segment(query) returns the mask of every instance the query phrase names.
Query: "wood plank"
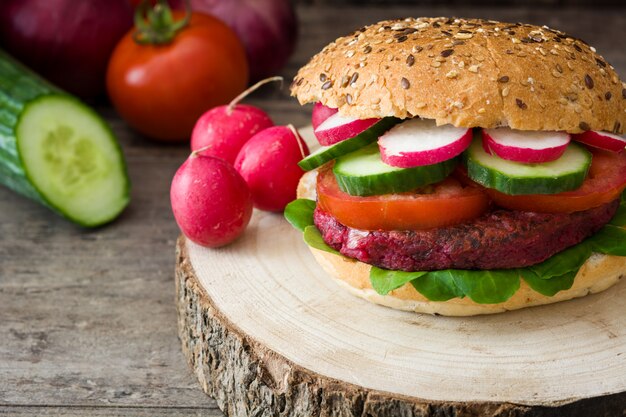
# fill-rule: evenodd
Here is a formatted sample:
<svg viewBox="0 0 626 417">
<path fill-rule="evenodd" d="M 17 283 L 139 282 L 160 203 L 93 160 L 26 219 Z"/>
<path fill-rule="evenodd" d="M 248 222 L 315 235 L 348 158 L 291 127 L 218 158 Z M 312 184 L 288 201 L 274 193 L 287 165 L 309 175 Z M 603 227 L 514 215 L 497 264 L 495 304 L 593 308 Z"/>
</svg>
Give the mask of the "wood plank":
<svg viewBox="0 0 626 417">
<path fill-rule="evenodd" d="M 170 253 L 177 231 L 169 206 L 167 186 L 178 162 L 174 157 L 167 160 L 131 160 L 129 165 L 133 182 L 133 204 L 115 224 L 93 231 L 84 231 L 73 226 L 44 209 L 5 190 L 0 189 L 0 212 L 13 214 L 0 224 L 0 313 L 4 319 L 0 323 L 0 403 L 55 404 L 209 405 L 211 401 L 199 393 L 195 382 L 184 365 L 175 332 L 173 311 L 172 257 L 159 255 Z"/>
<path fill-rule="evenodd" d="M 164 417 L 219 417 L 224 416 L 217 407 L 208 408 L 190 407 L 169 407 L 165 408 L 143 407 L 97 407 L 75 406 L 71 407 L 45 406 L 10 406 L 6 407 L 0 407 L 0 417 L 46 416 L 69 417 Z"/>
</svg>

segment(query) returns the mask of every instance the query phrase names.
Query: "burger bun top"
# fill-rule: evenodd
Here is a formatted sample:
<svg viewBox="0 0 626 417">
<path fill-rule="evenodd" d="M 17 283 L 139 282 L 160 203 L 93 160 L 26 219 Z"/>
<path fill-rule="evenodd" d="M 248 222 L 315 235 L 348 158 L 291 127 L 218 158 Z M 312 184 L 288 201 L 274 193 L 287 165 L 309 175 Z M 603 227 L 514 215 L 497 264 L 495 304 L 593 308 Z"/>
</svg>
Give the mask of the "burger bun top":
<svg viewBox="0 0 626 417">
<path fill-rule="evenodd" d="M 622 82 L 612 66 L 585 42 L 550 28 L 524 24 L 513 24 L 477 19 L 431 18 L 408 18 L 403 20 L 385 21 L 362 28 L 329 44 L 298 72 L 292 84 L 291 91 L 301 104 L 320 101 L 324 105 L 339 109 L 340 114 L 364 119 L 392 116 L 401 118 L 420 117 L 435 120 L 438 125 L 451 124 L 456 126 L 492 128 L 503 126 L 521 130 L 550 130 L 577 133 L 587 130 L 607 131 L 623 135 L 626 124 L 626 84 Z"/>
</svg>

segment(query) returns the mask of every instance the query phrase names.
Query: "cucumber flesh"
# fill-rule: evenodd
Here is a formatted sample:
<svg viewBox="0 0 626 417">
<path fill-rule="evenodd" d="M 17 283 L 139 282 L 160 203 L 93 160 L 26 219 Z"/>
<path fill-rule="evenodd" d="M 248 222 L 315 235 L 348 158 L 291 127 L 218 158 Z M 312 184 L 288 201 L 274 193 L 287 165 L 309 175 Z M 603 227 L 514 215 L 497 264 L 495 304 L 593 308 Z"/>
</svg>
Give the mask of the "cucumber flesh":
<svg viewBox="0 0 626 417">
<path fill-rule="evenodd" d="M 298 165 L 304 170 L 308 171 L 316 168 L 338 157 L 357 150 L 377 140 L 382 134 L 401 121 L 401 119 L 390 117 L 382 119 L 372 126 L 354 137 L 344 140 L 333 145 L 320 148 L 299 162 Z"/>
<path fill-rule="evenodd" d="M 458 158 L 453 158 L 436 164 L 420 166 L 411 168 L 401 168 L 393 167 L 382 162 L 377 142 L 338 158 L 333 168 L 336 179 L 341 190 L 351 195 L 365 196 L 404 192 L 423 186 L 435 183 L 443 180 L 454 170 L 458 162 Z"/>
<path fill-rule="evenodd" d="M 65 94 L 50 94 L 41 96 L 26 103 L 15 126 L 15 137 L 18 153 L 27 179 L 48 205 L 69 219 L 83 226 L 91 227 L 103 224 L 115 218 L 129 202 L 129 184 L 122 152 L 111 130 L 94 111 L 77 100 Z"/>
<path fill-rule="evenodd" d="M 469 177 L 473 180 L 482 185 L 510 195 L 539 194 L 552 194 L 574 190 L 580 187 L 586 177 L 591 161 L 591 154 L 584 148 L 574 143 L 570 143 L 562 156 L 553 161 L 540 163 L 524 163 L 505 160 L 495 155 L 490 155 L 485 152 L 480 140 L 475 140 L 465 153 L 464 157 Z"/>
</svg>

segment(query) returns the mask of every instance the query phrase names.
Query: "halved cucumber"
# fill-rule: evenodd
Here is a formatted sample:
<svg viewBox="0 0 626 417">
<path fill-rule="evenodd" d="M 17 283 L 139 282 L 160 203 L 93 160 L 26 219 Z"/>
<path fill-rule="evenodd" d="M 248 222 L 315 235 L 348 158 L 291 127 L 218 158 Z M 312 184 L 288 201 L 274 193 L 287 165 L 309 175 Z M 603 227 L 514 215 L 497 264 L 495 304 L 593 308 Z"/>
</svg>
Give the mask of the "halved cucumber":
<svg viewBox="0 0 626 417">
<path fill-rule="evenodd" d="M 410 168 L 398 168 L 387 165 L 382 162 L 377 142 L 353 152 L 338 158 L 333 168 L 336 179 L 341 190 L 351 195 L 367 196 L 410 191 L 416 188 L 441 181 L 447 177 L 455 168 L 458 162 L 458 157 L 440 163 Z"/>
<path fill-rule="evenodd" d="M 24 108 L 15 127 L 17 148 L 26 177 L 49 205 L 71 220 L 83 226 L 96 226 L 112 220 L 129 202 L 129 184 L 121 151 L 112 132 L 95 112 L 78 101 L 66 95 L 47 95 L 38 98 L 28 103 Z"/>
<path fill-rule="evenodd" d="M 130 187 L 123 155 L 114 135 L 108 126 L 98 114 L 78 100 L 56 88 L 4 53 L 0 50 L 0 183 L 52 209 L 67 218 L 83 226 L 90 227 L 98 226 L 114 219 L 128 203 Z"/>
<path fill-rule="evenodd" d="M 330 146 L 323 147 L 317 150 L 299 162 L 298 165 L 304 170 L 308 171 L 316 168 L 338 157 L 352 152 L 377 140 L 377 138 L 402 120 L 394 117 L 386 117 L 381 120 L 356 136 L 342 141 Z"/>
<path fill-rule="evenodd" d="M 539 163 L 523 163 L 505 160 L 495 155 L 486 154 L 480 140 L 475 140 L 465 153 L 464 157 L 469 177 L 473 180 L 482 185 L 510 195 L 537 194 L 554 194 L 579 188 L 586 177 L 591 161 L 592 156 L 586 149 L 571 142 L 562 156 L 554 161 Z"/>
</svg>

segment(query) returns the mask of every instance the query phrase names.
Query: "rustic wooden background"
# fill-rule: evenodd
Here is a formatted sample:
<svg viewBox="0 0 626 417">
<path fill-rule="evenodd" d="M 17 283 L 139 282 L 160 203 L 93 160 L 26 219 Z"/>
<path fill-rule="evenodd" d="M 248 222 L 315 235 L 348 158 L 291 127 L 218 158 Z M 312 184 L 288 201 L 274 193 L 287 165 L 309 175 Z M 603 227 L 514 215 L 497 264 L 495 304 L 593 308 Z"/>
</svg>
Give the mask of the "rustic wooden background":
<svg viewBox="0 0 626 417">
<path fill-rule="evenodd" d="M 127 158 L 133 188 L 131 205 L 117 221 L 106 227 L 92 231 L 79 229 L 41 207 L 0 187 L 0 416 L 222 416 L 214 401 L 204 395 L 184 361 L 176 334 L 176 318 L 174 302 L 174 246 L 178 231 L 171 214 L 169 202 L 169 183 L 175 171 L 188 155 L 188 146 L 164 146 L 153 143 L 131 131 L 110 108 L 99 108 L 118 135 Z M 583 38 L 593 45 L 626 77 L 626 52 L 622 42 L 626 37 L 626 13 L 621 9 L 559 9 L 535 7 L 529 8 L 391 6 L 381 7 L 344 5 L 340 14 L 332 7 L 298 5 L 298 13 L 301 23 L 300 41 L 296 52 L 283 72 L 284 78 L 291 79 L 299 67 L 331 40 L 365 24 L 391 17 L 458 15 L 547 24 Z M 299 126 L 309 123 L 310 107 L 302 108 L 283 90 L 267 87 L 248 102 L 268 111 L 277 124 L 292 123 Z"/>
</svg>

